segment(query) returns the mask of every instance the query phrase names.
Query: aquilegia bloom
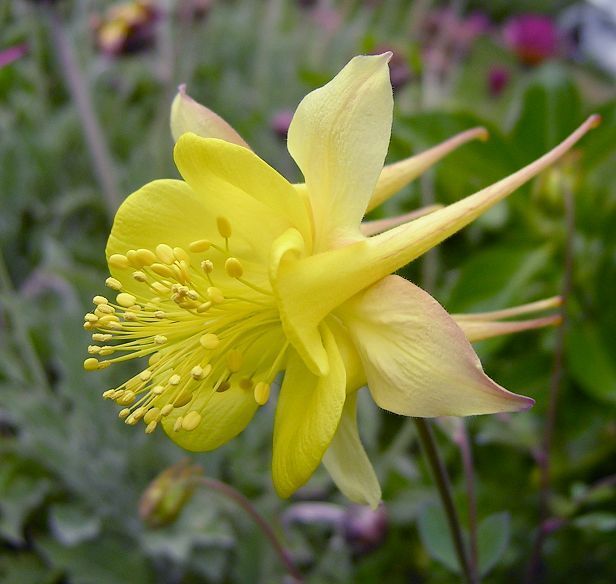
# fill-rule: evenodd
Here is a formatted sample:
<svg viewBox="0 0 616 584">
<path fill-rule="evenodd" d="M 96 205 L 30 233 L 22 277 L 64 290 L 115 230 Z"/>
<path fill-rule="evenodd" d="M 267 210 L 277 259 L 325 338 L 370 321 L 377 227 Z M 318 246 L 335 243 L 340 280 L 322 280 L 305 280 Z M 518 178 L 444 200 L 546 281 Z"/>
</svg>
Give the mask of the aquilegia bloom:
<svg viewBox="0 0 616 584">
<path fill-rule="evenodd" d="M 593 117 L 558 147 L 521 171 L 459 202 L 383 231 L 388 226 L 361 226 L 362 217 L 427 166 L 464 141 L 482 135 L 481 129 L 467 132 L 426 153 L 383 169 L 391 128 L 393 102 L 386 55 L 355 57 L 330 83 L 308 95 L 298 107 L 288 132 L 288 148 L 307 181 L 294 186 L 253 153 L 231 126 L 180 92 L 172 108 L 172 129 L 177 140 L 174 159 L 184 180 L 156 180 L 129 196 L 117 213 L 106 251 L 111 275 L 106 284 L 117 294 L 114 301 L 97 295 L 94 312 L 86 315 L 86 328 L 96 331 L 84 367 L 91 371 L 135 357 L 147 357 L 147 365 L 138 375 L 103 394 L 123 407 L 119 415 L 130 425 L 143 421 L 149 433 L 160 424 L 174 441 L 193 452 L 214 449 L 242 432 L 260 405 L 267 403 L 274 378 L 285 371 L 277 403 L 273 444 L 273 480 L 279 495 L 288 496 L 307 481 L 322 460 L 340 489 L 351 499 L 377 504 L 381 488 L 359 439 L 356 423 L 356 390 L 366 384 L 378 406 L 406 416 L 461 416 L 527 409 L 534 401 L 505 390 L 485 375 L 469 340 L 546 323 L 540 320 L 505 324 L 497 319 L 535 310 L 535 305 L 492 315 L 459 317 L 459 325 L 429 294 L 393 273 L 466 225 L 567 151 L 597 121 Z"/>
</svg>

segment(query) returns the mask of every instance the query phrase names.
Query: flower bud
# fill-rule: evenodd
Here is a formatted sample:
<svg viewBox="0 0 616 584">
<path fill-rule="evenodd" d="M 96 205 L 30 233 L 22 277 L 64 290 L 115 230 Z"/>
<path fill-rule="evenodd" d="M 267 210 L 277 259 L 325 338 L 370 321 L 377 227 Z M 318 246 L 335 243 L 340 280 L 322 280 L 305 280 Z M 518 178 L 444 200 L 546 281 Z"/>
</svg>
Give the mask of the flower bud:
<svg viewBox="0 0 616 584">
<path fill-rule="evenodd" d="M 202 474 L 202 469 L 198 466 L 190 466 L 188 460 L 183 460 L 160 473 L 148 486 L 141 497 L 139 504 L 139 515 L 149 528 L 159 528 L 174 522 L 186 503 L 190 500 L 196 485 L 194 478 Z"/>
</svg>

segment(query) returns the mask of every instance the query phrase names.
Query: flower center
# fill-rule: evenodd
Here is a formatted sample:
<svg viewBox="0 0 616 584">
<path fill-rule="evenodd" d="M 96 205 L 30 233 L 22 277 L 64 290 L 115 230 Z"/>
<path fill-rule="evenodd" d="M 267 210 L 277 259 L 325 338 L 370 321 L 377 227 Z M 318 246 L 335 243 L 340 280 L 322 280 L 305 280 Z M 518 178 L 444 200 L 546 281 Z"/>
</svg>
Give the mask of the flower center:
<svg viewBox="0 0 616 584">
<path fill-rule="evenodd" d="M 203 239 L 191 242 L 186 249 L 161 243 L 150 249 L 129 250 L 124 254 L 112 254 L 108 261 L 130 284 L 113 277 L 106 279 L 106 285 L 116 293 L 115 303 L 103 296 L 93 297 L 94 311 L 85 315 L 84 329 L 93 331 L 92 338 L 95 343 L 87 349 L 92 356 L 84 361 L 85 370 L 99 370 L 116 363 L 140 357 L 148 357 L 148 366 L 119 387 L 105 391 L 102 396 L 124 407 L 118 415 L 130 426 L 144 420 L 147 433 L 153 432 L 162 418 L 174 413 L 174 431 L 192 431 L 200 425 L 207 402 L 216 394 L 231 391 L 252 392 L 259 406 L 268 402 L 271 384 L 282 367 L 288 345 L 281 329 L 279 316 L 263 267 L 231 255 L 232 228 L 228 220 L 221 216 L 216 222 L 222 242 L 218 243 Z"/>
</svg>

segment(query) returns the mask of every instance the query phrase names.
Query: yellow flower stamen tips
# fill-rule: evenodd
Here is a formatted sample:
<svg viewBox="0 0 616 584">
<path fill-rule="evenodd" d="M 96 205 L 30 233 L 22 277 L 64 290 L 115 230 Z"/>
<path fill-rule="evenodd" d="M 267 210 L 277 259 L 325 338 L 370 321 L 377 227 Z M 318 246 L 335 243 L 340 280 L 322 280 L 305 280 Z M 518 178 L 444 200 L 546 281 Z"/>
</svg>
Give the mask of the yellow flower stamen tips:
<svg viewBox="0 0 616 584">
<path fill-rule="evenodd" d="M 108 277 L 105 282 L 106 286 L 114 290 L 119 291 L 122 289 L 122 285 L 120 281 L 112 277 Z"/>
<path fill-rule="evenodd" d="M 199 412 L 193 410 L 187 413 L 183 418 L 181 425 L 183 430 L 190 431 L 194 430 L 200 423 L 202 418 Z"/>
<path fill-rule="evenodd" d="M 130 266 L 128 259 L 125 255 L 119 254 L 113 254 L 108 258 L 108 262 L 110 266 L 117 268 L 126 268 Z"/>
<path fill-rule="evenodd" d="M 254 398 L 257 403 L 261 406 L 265 405 L 269 399 L 270 395 L 271 387 L 269 383 L 263 382 L 258 382 L 254 388 Z"/>
<path fill-rule="evenodd" d="M 156 246 L 156 255 L 160 261 L 166 264 L 172 264 L 175 260 L 173 249 L 167 244 L 161 243 Z"/>
<path fill-rule="evenodd" d="M 189 250 L 194 253 L 198 253 L 205 252 L 209 250 L 211 246 L 211 241 L 203 239 L 194 241 L 189 244 Z"/>
<path fill-rule="evenodd" d="M 241 278 L 244 272 L 242 264 L 237 258 L 233 257 L 229 257 L 225 263 L 225 270 L 228 275 L 233 278 Z"/>
<path fill-rule="evenodd" d="M 230 223 L 228 219 L 224 217 L 218 217 L 216 221 L 217 223 L 217 229 L 221 236 L 225 239 L 229 239 L 232 234 L 232 228 Z"/>
<path fill-rule="evenodd" d="M 206 349 L 211 350 L 215 349 L 219 346 L 220 341 L 217 335 L 213 333 L 207 333 L 202 335 L 199 340 L 201 345 Z"/>
<path fill-rule="evenodd" d="M 85 370 L 90 371 L 94 371 L 99 369 L 99 361 L 95 358 L 89 358 L 85 360 L 83 365 Z"/>
</svg>

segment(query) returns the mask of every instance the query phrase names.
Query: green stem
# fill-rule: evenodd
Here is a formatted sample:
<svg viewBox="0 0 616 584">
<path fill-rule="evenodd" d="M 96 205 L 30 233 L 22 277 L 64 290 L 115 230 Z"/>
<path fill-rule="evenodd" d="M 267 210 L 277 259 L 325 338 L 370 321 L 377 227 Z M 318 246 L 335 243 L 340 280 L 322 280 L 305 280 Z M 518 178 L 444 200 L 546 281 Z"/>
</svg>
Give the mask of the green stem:
<svg viewBox="0 0 616 584">
<path fill-rule="evenodd" d="M 228 484 L 209 477 L 196 477 L 194 480 L 200 485 L 215 491 L 232 500 L 246 512 L 261 530 L 270 543 L 283 564 L 287 571 L 298 584 L 304 581 L 302 576 L 292 560 L 289 553 L 279 540 L 271 526 L 246 497 Z"/>
<path fill-rule="evenodd" d="M 99 121 L 95 112 L 91 92 L 80 68 L 73 48 L 64 30 L 61 22 L 52 4 L 45 4 L 44 6 L 53 42 L 59 64 L 82 127 L 85 140 L 92 162 L 93 167 L 110 216 L 114 215 L 120 202 L 114 165 Z"/>
<path fill-rule="evenodd" d="M 446 516 L 452 540 L 459 564 L 465 580 L 469 584 L 475 584 L 471 571 L 467 553 L 463 538 L 460 520 L 453 500 L 452 491 L 447 471 L 438 450 L 429 422 L 423 418 L 414 418 L 422 448 L 430 467 Z"/>
</svg>

